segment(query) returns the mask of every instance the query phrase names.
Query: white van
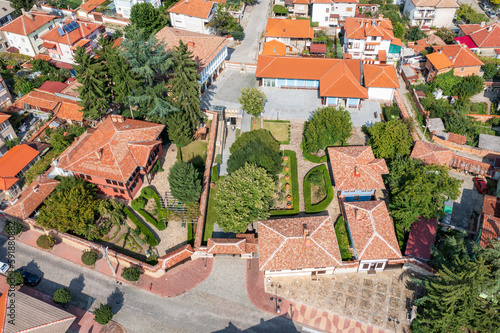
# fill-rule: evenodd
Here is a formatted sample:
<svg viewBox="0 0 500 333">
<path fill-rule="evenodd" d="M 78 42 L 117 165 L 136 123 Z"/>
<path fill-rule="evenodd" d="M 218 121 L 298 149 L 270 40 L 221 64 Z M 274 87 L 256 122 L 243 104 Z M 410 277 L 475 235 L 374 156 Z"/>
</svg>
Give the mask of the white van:
<svg viewBox="0 0 500 333">
<path fill-rule="evenodd" d="M 9 269 L 10 267 L 10 265 L 6 263 L 2 262 L 0 262 L 0 274 L 4 274 L 5 275 Z"/>
</svg>

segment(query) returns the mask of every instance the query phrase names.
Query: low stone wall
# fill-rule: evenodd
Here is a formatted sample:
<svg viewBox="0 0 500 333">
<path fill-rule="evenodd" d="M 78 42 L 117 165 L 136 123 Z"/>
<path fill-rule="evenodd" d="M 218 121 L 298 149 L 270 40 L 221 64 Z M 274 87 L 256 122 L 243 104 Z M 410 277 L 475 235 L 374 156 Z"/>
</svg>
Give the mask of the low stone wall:
<svg viewBox="0 0 500 333">
<path fill-rule="evenodd" d="M 457 150 L 472 154 L 483 157 L 488 157 L 499 156 L 500 158 L 500 153 L 476 147 L 474 147 L 463 145 L 456 144 L 452 142 L 445 140 L 442 139 L 436 136 L 433 136 L 432 139 L 434 142 L 441 145 L 454 150 Z"/>
<path fill-rule="evenodd" d="M 500 116 L 498 115 L 492 115 L 474 114 L 468 114 L 468 115 L 476 120 L 481 122 L 484 123 L 489 120 L 495 118 L 500 118 Z"/>
</svg>

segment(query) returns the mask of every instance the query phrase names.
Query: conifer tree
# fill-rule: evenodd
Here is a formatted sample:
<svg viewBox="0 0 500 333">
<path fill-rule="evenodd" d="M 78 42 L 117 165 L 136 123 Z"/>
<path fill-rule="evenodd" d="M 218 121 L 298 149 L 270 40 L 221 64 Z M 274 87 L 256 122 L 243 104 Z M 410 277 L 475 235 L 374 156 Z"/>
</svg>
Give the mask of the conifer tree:
<svg viewBox="0 0 500 333">
<path fill-rule="evenodd" d="M 188 119 L 186 115 L 181 112 L 172 112 L 167 119 L 167 131 L 169 139 L 178 146 L 184 146 L 192 141 L 192 130 Z"/>
<path fill-rule="evenodd" d="M 183 203 L 192 203 L 197 201 L 201 194 L 201 182 L 199 178 L 199 173 L 193 165 L 194 164 L 181 161 L 177 161 L 170 169 L 168 179 L 169 181 L 171 194 L 178 200 Z"/>
</svg>

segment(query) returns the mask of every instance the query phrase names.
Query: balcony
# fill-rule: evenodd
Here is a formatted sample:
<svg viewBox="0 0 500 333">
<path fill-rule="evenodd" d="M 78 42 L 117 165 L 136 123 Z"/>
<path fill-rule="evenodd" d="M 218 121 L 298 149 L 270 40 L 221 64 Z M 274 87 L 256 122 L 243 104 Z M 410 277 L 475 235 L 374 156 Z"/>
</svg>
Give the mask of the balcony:
<svg viewBox="0 0 500 333">
<path fill-rule="evenodd" d="M 435 17 L 435 12 L 415 12 L 414 15 L 414 19 L 430 19 Z"/>
</svg>

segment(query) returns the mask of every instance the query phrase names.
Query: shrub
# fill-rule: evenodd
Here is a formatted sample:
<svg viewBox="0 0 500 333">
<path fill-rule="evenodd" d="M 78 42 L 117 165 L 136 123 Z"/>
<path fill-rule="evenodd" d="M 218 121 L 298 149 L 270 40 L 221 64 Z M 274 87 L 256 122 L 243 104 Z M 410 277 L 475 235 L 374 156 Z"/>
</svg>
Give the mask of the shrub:
<svg viewBox="0 0 500 333">
<path fill-rule="evenodd" d="M 15 286 L 22 285 L 24 282 L 24 278 L 22 274 L 18 271 L 9 271 L 7 275 L 7 282 L 9 286 Z"/>
<path fill-rule="evenodd" d="M 53 237 L 54 236 L 44 234 L 39 237 L 36 242 L 37 246 L 38 246 L 43 249 L 50 249 L 55 245 L 56 241 Z"/>
<path fill-rule="evenodd" d="M 69 289 L 67 288 L 63 288 L 56 290 L 53 295 L 53 300 L 55 303 L 62 304 L 67 304 L 70 302 L 71 298 L 71 293 Z"/>
<path fill-rule="evenodd" d="M 113 317 L 113 314 L 112 309 L 109 305 L 101 303 L 99 307 L 94 310 L 94 314 L 95 316 L 94 320 L 98 323 L 102 325 L 105 325 L 109 323 Z"/>
<path fill-rule="evenodd" d="M 219 178 L 219 176 L 218 169 L 216 165 L 215 164 L 212 168 L 212 172 L 211 179 L 212 182 L 217 182 Z"/>
<path fill-rule="evenodd" d="M 124 268 L 121 275 L 125 280 L 133 282 L 138 281 L 141 273 L 140 268 L 132 266 L 134 267 L 128 267 Z"/>
<path fill-rule="evenodd" d="M 304 179 L 304 191 L 305 213 L 317 213 L 327 209 L 329 205 L 333 199 L 334 193 L 329 174 L 328 168 L 324 164 L 314 168 L 308 172 Z M 323 185 L 322 189 L 322 193 L 326 193 L 326 197 L 320 202 L 314 205 L 312 204 L 311 195 L 312 197 L 311 188 L 311 183 L 319 186 Z"/>
<path fill-rule="evenodd" d="M 23 228 L 22 224 L 14 220 L 7 220 L 4 228 L 4 232 L 8 235 L 11 236 L 15 236 L 21 233 L 21 232 Z"/>
<path fill-rule="evenodd" d="M 139 197 L 131 201 L 131 207 L 135 210 L 141 210 L 145 208 L 147 201 L 144 197 L 140 196 Z"/>
<path fill-rule="evenodd" d="M 81 257 L 82 264 L 83 263 L 88 266 L 93 266 L 96 262 L 98 259 L 98 253 L 94 251 L 90 250 L 84 250 Z"/>
<path fill-rule="evenodd" d="M 319 167 L 317 168 L 313 168 L 306 176 L 306 177 L 309 181 L 311 183 L 317 186 L 322 186 L 324 183 L 323 169 L 322 171 Z"/>
<path fill-rule="evenodd" d="M 272 216 L 295 215 L 299 213 L 299 206 L 300 202 L 299 193 L 298 179 L 297 162 L 296 154 L 294 151 L 286 150 L 284 152 L 284 156 L 287 156 L 289 159 L 289 165 L 290 169 L 289 171 L 290 179 L 292 194 L 292 209 L 282 210 L 270 210 L 271 217 Z"/>
<path fill-rule="evenodd" d="M 326 154 L 322 156 L 321 157 L 304 151 L 303 147 L 304 141 L 302 141 L 301 146 L 303 153 L 303 158 L 308 161 L 315 163 L 322 163 L 326 162 L 328 157 L 327 156 Z"/>
<path fill-rule="evenodd" d="M 142 196 L 147 199 L 154 199 L 158 210 L 159 210 L 162 208 L 161 203 L 159 196 L 153 188 L 148 186 L 148 187 L 143 188 L 141 191 L 141 196 Z"/>
<path fill-rule="evenodd" d="M 146 237 L 148 242 L 151 246 L 155 246 L 159 244 L 159 241 L 155 236 L 138 218 L 126 207 L 123 208 L 125 214 L 126 214 L 131 221 L 135 224 L 137 228 L 139 228 L 142 234 Z"/>
<path fill-rule="evenodd" d="M 350 244 L 349 237 L 347 231 L 345 222 L 342 216 L 340 216 L 335 224 L 335 227 L 334 227 L 337 238 L 342 260 L 350 261 L 352 258 L 351 252 L 349 250 Z"/>
</svg>

